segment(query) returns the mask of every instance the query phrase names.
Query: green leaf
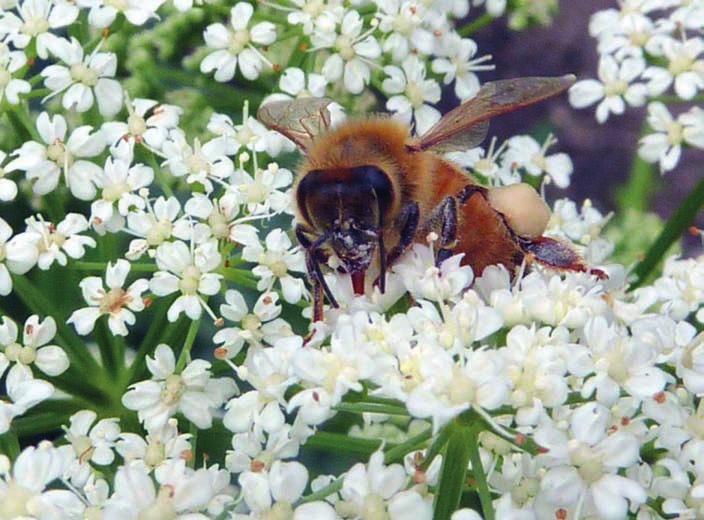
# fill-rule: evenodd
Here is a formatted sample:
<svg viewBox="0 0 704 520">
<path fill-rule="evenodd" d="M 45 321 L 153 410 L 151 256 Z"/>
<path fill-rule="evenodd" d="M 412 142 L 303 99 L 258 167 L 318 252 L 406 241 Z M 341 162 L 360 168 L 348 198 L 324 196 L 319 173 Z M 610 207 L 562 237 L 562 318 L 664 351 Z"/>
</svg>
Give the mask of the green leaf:
<svg viewBox="0 0 704 520">
<path fill-rule="evenodd" d="M 11 430 L 1 435 L 0 436 L 0 453 L 8 457 L 13 461 L 16 459 L 20 452 L 20 447 L 17 435 Z"/>
<path fill-rule="evenodd" d="M 462 426 L 457 423 L 447 426 L 450 430 L 448 441 L 445 449 L 438 488 L 435 495 L 434 520 L 449 520 L 453 512 L 457 510 L 466 481 L 467 472 L 470 455 L 470 446 L 472 442 L 476 443 L 476 439 L 470 436 L 468 428 Z"/>
<path fill-rule="evenodd" d="M 701 179 L 666 224 L 663 230 L 647 252 L 643 260 L 635 266 L 634 273 L 637 279 L 629 286 L 630 291 L 642 285 L 660 262 L 672 244 L 681 237 L 684 232 L 691 224 L 704 203 L 704 179 Z"/>
</svg>

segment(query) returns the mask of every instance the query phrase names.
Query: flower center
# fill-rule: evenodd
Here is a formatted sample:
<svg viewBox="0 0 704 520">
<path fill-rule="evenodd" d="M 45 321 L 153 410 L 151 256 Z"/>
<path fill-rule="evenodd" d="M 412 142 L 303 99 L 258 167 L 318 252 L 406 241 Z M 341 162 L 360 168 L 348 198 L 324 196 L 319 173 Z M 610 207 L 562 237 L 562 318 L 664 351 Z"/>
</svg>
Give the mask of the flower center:
<svg viewBox="0 0 704 520">
<path fill-rule="evenodd" d="M 280 253 L 269 251 L 264 253 L 260 259 L 260 263 L 268 267 L 271 271 L 274 276 L 278 278 L 281 278 L 287 275 L 288 268 Z"/>
<path fill-rule="evenodd" d="M 261 326 L 261 320 L 255 315 L 250 313 L 243 318 L 241 322 L 242 328 L 251 332 L 256 332 Z"/>
<path fill-rule="evenodd" d="M 146 235 L 147 242 L 152 246 L 159 245 L 171 235 L 173 224 L 169 221 L 165 219 L 154 223 L 149 229 Z"/>
<path fill-rule="evenodd" d="M 128 118 L 128 130 L 129 134 L 135 136 L 144 134 L 148 128 L 144 119 L 144 118 L 137 114 L 132 113 Z"/>
<path fill-rule="evenodd" d="M 88 436 L 83 435 L 79 436 L 71 436 L 70 441 L 76 455 L 82 463 L 88 462 L 92 456 L 94 449 L 91 439 Z"/>
<path fill-rule="evenodd" d="M 174 494 L 174 490 L 170 485 L 165 485 L 161 487 L 155 500 L 151 505 L 141 511 L 137 518 L 140 520 L 175 520 L 178 516 L 174 508 L 172 501 Z"/>
<path fill-rule="evenodd" d="M 268 190 L 265 185 L 259 182 L 255 181 L 253 183 L 240 185 L 240 191 L 244 193 L 247 198 L 248 203 L 263 203 L 267 199 Z"/>
<path fill-rule="evenodd" d="M 162 401 L 165 405 L 169 406 L 177 404 L 185 390 L 185 386 L 180 375 L 172 374 L 167 377 L 165 381 L 165 386 L 160 395 Z"/>
<path fill-rule="evenodd" d="M 211 229 L 214 236 L 218 238 L 226 238 L 229 234 L 229 227 L 227 219 L 224 215 L 218 212 L 215 212 L 210 215 L 208 219 L 208 223 Z"/>
<path fill-rule="evenodd" d="M 675 121 L 668 123 L 667 130 L 668 140 L 671 145 L 674 146 L 680 145 L 684 139 L 684 129 L 683 125 Z"/>
<path fill-rule="evenodd" d="M 262 520 L 289 520 L 293 518 L 293 509 L 290 503 L 285 501 L 284 501 L 274 503 L 270 510 L 262 514 Z"/>
<path fill-rule="evenodd" d="M 20 517 L 24 517 L 30 514 L 27 510 L 27 502 L 33 497 L 33 493 L 28 489 L 10 480 L 4 494 L 4 498 L 0 502 L 0 520 L 8 520 Z"/>
<path fill-rule="evenodd" d="M 34 347 L 28 346 L 23 346 L 17 343 L 12 343 L 5 348 L 5 356 L 7 357 L 8 361 L 18 363 L 25 365 L 29 365 L 36 360 L 36 351 Z"/>
<path fill-rule="evenodd" d="M 126 182 L 118 182 L 114 183 L 108 183 L 103 187 L 101 195 L 103 199 L 107 201 L 112 202 L 119 200 L 123 194 L 128 193 L 130 189 Z"/>
<path fill-rule="evenodd" d="M 70 74 L 73 80 L 77 82 L 81 83 L 89 87 L 93 87 L 97 84 L 98 78 L 97 72 L 89 67 L 82 63 L 71 65 L 70 70 Z"/>
<path fill-rule="evenodd" d="M 324 2 L 320 0 L 314 0 L 305 3 L 302 9 L 302 13 L 303 12 L 314 18 L 318 16 L 324 12 L 325 6 Z"/>
<path fill-rule="evenodd" d="M 692 58 L 686 55 L 679 55 L 672 59 L 669 64 L 668 67 L 669 72 L 674 76 L 676 76 L 687 71 L 691 69 L 694 62 Z"/>
<path fill-rule="evenodd" d="M 45 32 L 47 32 L 50 26 L 48 20 L 39 16 L 35 16 L 37 17 L 28 18 L 25 22 L 21 27 L 21 31 L 26 34 L 33 37 Z"/>
<path fill-rule="evenodd" d="M 183 294 L 191 295 L 196 293 L 199 285 L 201 274 L 200 270 L 196 266 L 190 265 L 185 268 L 182 274 L 182 278 L 179 283 L 179 287 Z"/>
<path fill-rule="evenodd" d="M 105 314 L 109 313 L 110 314 L 118 313 L 122 308 L 124 306 L 133 300 L 123 288 L 113 288 L 101 299 L 99 307 L 101 313 Z"/>
<path fill-rule="evenodd" d="M 144 462 L 150 467 L 155 467 L 159 465 L 165 458 L 165 447 L 162 442 L 157 440 L 157 441 L 149 443 L 146 450 L 144 458 Z"/>
<path fill-rule="evenodd" d="M 606 97 L 623 95 L 627 91 L 628 87 L 628 83 L 624 80 L 615 80 L 605 84 L 604 89 Z"/>
<path fill-rule="evenodd" d="M 366 520 L 385 520 L 389 518 L 388 514 L 385 507 L 383 498 L 377 494 L 369 494 L 365 498 L 360 516 Z"/>
<path fill-rule="evenodd" d="M 631 33 L 630 38 L 629 36 L 630 41 L 634 46 L 639 47 L 644 47 L 649 40 L 650 36 L 647 32 L 642 31 L 638 31 Z"/>
<path fill-rule="evenodd" d="M 105 5 L 113 7 L 119 11 L 125 11 L 128 9 L 129 5 L 127 1 L 125 0 L 106 0 L 104 1 Z"/>
<path fill-rule="evenodd" d="M 591 484 L 599 480 L 603 475 L 603 458 L 594 450 L 588 445 L 574 439 L 569 442 L 569 451 L 571 461 L 576 468 L 580 475 L 587 484 Z"/>
<path fill-rule="evenodd" d="M 47 158 L 55 162 L 59 167 L 63 168 L 64 166 L 69 167 L 73 164 L 73 157 L 62 141 L 57 139 L 56 141 L 47 147 Z"/>
<path fill-rule="evenodd" d="M 348 36 L 344 35 L 340 35 L 336 40 L 335 47 L 338 51 L 340 55 L 345 61 L 349 61 L 355 57 L 355 52 L 353 46 L 353 42 Z"/>
<path fill-rule="evenodd" d="M 413 106 L 413 107 L 417 109 L 423 106 L 424 100 L 423 93 L 421 89 L 417 84 L 413 82 L 409 82 L 406 87 L 405 91 L 406 95 Z"/>
<path fill-rule="evenodd" d="M 473 380 L 460 373 L 454 375 L 449 393 L 449 399 L 454 404 L 461 404 L 470 403 L 474 401 L 476 390 L 476 386 Z"/>
<path fill-rule="evenodd" d="M 191 173 L 210 173 L 210 165 L 207 159 L 200 153 L 194 153 L 186 159 L 186 163 Z"/>
<path fill-rule="evenodd" d="M 250 40 L 250 32 L 246 29 L 238 30 L 231 34 L 230 41 L 228 49 L 231 54 L 237 55 L 244 50 Z"/>
</svg>

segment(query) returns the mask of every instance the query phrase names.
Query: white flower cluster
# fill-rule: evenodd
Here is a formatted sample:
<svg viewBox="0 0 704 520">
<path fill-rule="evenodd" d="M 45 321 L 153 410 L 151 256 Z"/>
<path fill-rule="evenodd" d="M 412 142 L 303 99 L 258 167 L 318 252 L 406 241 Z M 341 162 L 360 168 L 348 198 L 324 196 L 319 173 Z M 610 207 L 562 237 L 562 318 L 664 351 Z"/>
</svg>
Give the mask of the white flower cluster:
<svg viewBox="0 0 704 520">
<path fill-rule="evenodd" d="M 704 111 L 701 107 L 701 92 L 704 88 L 704 31 L 703 27 L 704 7 L 701 2 L 686 0 L 626 0 L 618 2 L 620 6 L 596 12 L 592 17 L 589 26 L 590 33 L 598 42 L 597 49 L 599 53 L 598 79 L 586 79 L 575 84 L 570 91 L 570 101 L 576 108 L 583 108 L 597 103 L 596 118 L 599 123 L 605 123 L 611 114 L 622 115 L 627 106 L 638 107 L 647 104 L 647 115 L 648 130 L 640 142 L 639 155 L 647 162 L 658 163 L 662 173 L 673 170 L 679 162 L 683 148 L 691 147 L 704 149 Z M 671 113 L 668 104 L 689 106 L 688 111 L 677 110 L 677 116 Z"/>
<path fill-rule="evenodd" d="M 704 517 L 704 408 L 698 400 L 704 391 L 704 258 L 669 258 L 659 279 L 630 292 L 624 267 L 607 263 L 614 246 L 600 235 L 609 218 L 587 203 L 557 200 L 547 234 L 576 242 L 590 263 L 604 265 L 608 281 L 583 273 L 556 273 L 536 267 L 514 278 L 501 266 L 490 266 L 477 278 L 458 254 L 436 266 L 433 243 L 415 245 L 391 266 L 384 295 L 374 286 L 361 296 L 353 296 L 349 276 L 335 272 L 324 275 L 340 306 L 308 330 L 309 312 L 304 253 L 290 238 L 293 175 L 279 155 L 293 151 L 293 144 L 251 118 L 247 102 L 237 123 L 226 114 L 208 114 L 204 132 L 187 126 L 184 107 L 127 95 L 118 79 L 118 55 L 109 48 L 101 30 L 125 22 L 138 26 L 156 18 L 162 1 L 8 0 L 0 3 L 0 108 L 19 135 L 16 148 L 0 152 L 0 200 L 14 205 L 12 214 L 0 222 L 0 295 L 17 297 L 31 312 L 22 329 L 7 316 L 0 323 L 0 449 L 0 518 L 168 519 L 172 518 L 293 519 L 430 519 L 457 476 L 451 520 L 477 520 L 481 515 L 461 505 L 480 503 L 499 519 Z M 453 86 L 459 99 L 470 99 L 480 87 L 475 72 L 488 68 L 474 41 L 460 35 L 452 23 L 470 10 L 469 0 L 427 2 L 380 0 L 367 4 L 294 0 L 234 4 L 226 21 L 205 25 L 201 70 L 221 82 L 262 79 L 278 59 L 290 64 L 280 71 L 278 96 L 338 95 L 347 108 L 368 87 L 388 97 L 387 108 L 422 131 L 439 118 L 440 82 Z M 655 1 L 629 1 L 601 21 L 606 65 L 627 100 L 639 99 L 648 78 L 658 85 L 674 30 L 654 21 L 652 49 L 627 33 L 620 39 L 616 21 L 647 18 Z M 555 141 L 515 135 L 504 143 L 452 156 L 490 185 L 512 184 L 526 176 L 568 187 L 573 166 L 566 153 L 548 153 Z M 683 142 L 697 143 L 696 110 L 673 118 L 656 103 L 650 105 L 652 127 L 667 137 L 679 123 Z M 319 447 L 353 453 L 361 462 L 322 469 L 298 454 Z M 59 315 L 62 296 L 44 294 L 41 280 L 64 278 L 84 302 Z M 703 9 L 658 3 L 688 33 Z M 55 441 L 19 448 L 46 416 L 61 418 L 42 432 Z M 690 75 L 669 80 L 682 98 L 701 89 Z M 222 6 L 174 0 L 176 10 L 203 9 L 222 18 Z M 664 59 L 632 77 L 634 60 L 646 60 L 646 52 Z M 618 110 L 613 87 L 598 84 L 607 99 L 599 113 Z M 488 0 L 482 3 L 491 17 L 505 12 L 506 1 Z M 596 84 L 580 83 L 571 96 L 590 95 Z M 139 345 L 145 313 L 155 319 Z M 32 98 L 43 100 L 35 118 L 28 106 Z M 20 216 L 25 201 L 33 214 Z"/>
</svg>

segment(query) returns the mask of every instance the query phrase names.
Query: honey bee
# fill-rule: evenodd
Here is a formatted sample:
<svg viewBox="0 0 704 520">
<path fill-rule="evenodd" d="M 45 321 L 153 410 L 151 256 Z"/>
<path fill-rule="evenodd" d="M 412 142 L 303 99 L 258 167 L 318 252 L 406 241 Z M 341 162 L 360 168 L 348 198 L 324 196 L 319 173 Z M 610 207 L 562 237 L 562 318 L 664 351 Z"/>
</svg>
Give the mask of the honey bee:
<svg viewBox="0 0 704 520">
<path fill-rule="evenodd" d="M 441 262 L 453 254 L 464 253 L 463 263 L 470 265 L 478 277 L 488 265 L 502 264 L 512 273 L 527 259 L 557 269 L 588 272 L 587 266 L 570 245 L 542 235 L 550 217 L 550 210 L 535 190 L 527 184 L 490 188 L 479 184 L 460 167 L 438 154 L 474 148 L 486 137 L 490 118 L 536 103 L 563 92 L 573 84 L 576 77 L 569 75 L 555 78 L 520 78 L 484 84 L 476 96 L 448 113 L 422 136 L 413 138 L 410 127 L 384 115 L 348 120 L 333 128 L 328 107 L 332 100 L 324 98 L 306 98 L 273 102 L 259 107 L 258 118 L 264 125 L 283 134 L 299 146 L 304 155 L 294 187 L 295 204 L 298 224 L 295 233 L 306 254 L 306 266 L 313 288 L 314 321 L 322 320 L 324 297 L 335 308 L 338 304 L 324 278 L 321 267 L 333 252 L 351 277 L 354 293 L 364 293 L 366 272 L 374 261 L 379 267 L 378 287 L 384 293 L 386 271 L 413 242 L 424 242 L 432 231 L 439 237 L 435 261 Z M 591 270 L 598 277 L 606 276 L 600 270 Z"/>
</svg>

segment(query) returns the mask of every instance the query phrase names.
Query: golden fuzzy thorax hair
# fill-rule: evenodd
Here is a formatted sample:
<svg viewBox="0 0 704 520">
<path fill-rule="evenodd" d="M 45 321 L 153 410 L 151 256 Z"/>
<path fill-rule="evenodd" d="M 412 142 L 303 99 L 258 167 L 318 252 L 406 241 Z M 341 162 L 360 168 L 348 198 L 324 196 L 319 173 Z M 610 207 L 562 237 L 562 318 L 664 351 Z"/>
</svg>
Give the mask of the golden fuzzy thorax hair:
<svg viewBox="0 0 704 520">
<path fill-rule="evenodd" d="M 331 131 L 318 136 L 307 150 L 306 155 L 299 169 L 298 181 L 312 170 L 337 171 L 363 166 L 374 166 L 386 173 L 393 186 L 394 196 L 390 214 L 396 216 L 403 201 L 413 196 L 418 180 L 414 172 L 428 170 L 423 166 L 426 159 L 425 154 L 408 153 L 406 145 L 411 139 L 409 126 L 389 118 L 377 116 L 373 118 L 347 121 Z"/>
</svg>

